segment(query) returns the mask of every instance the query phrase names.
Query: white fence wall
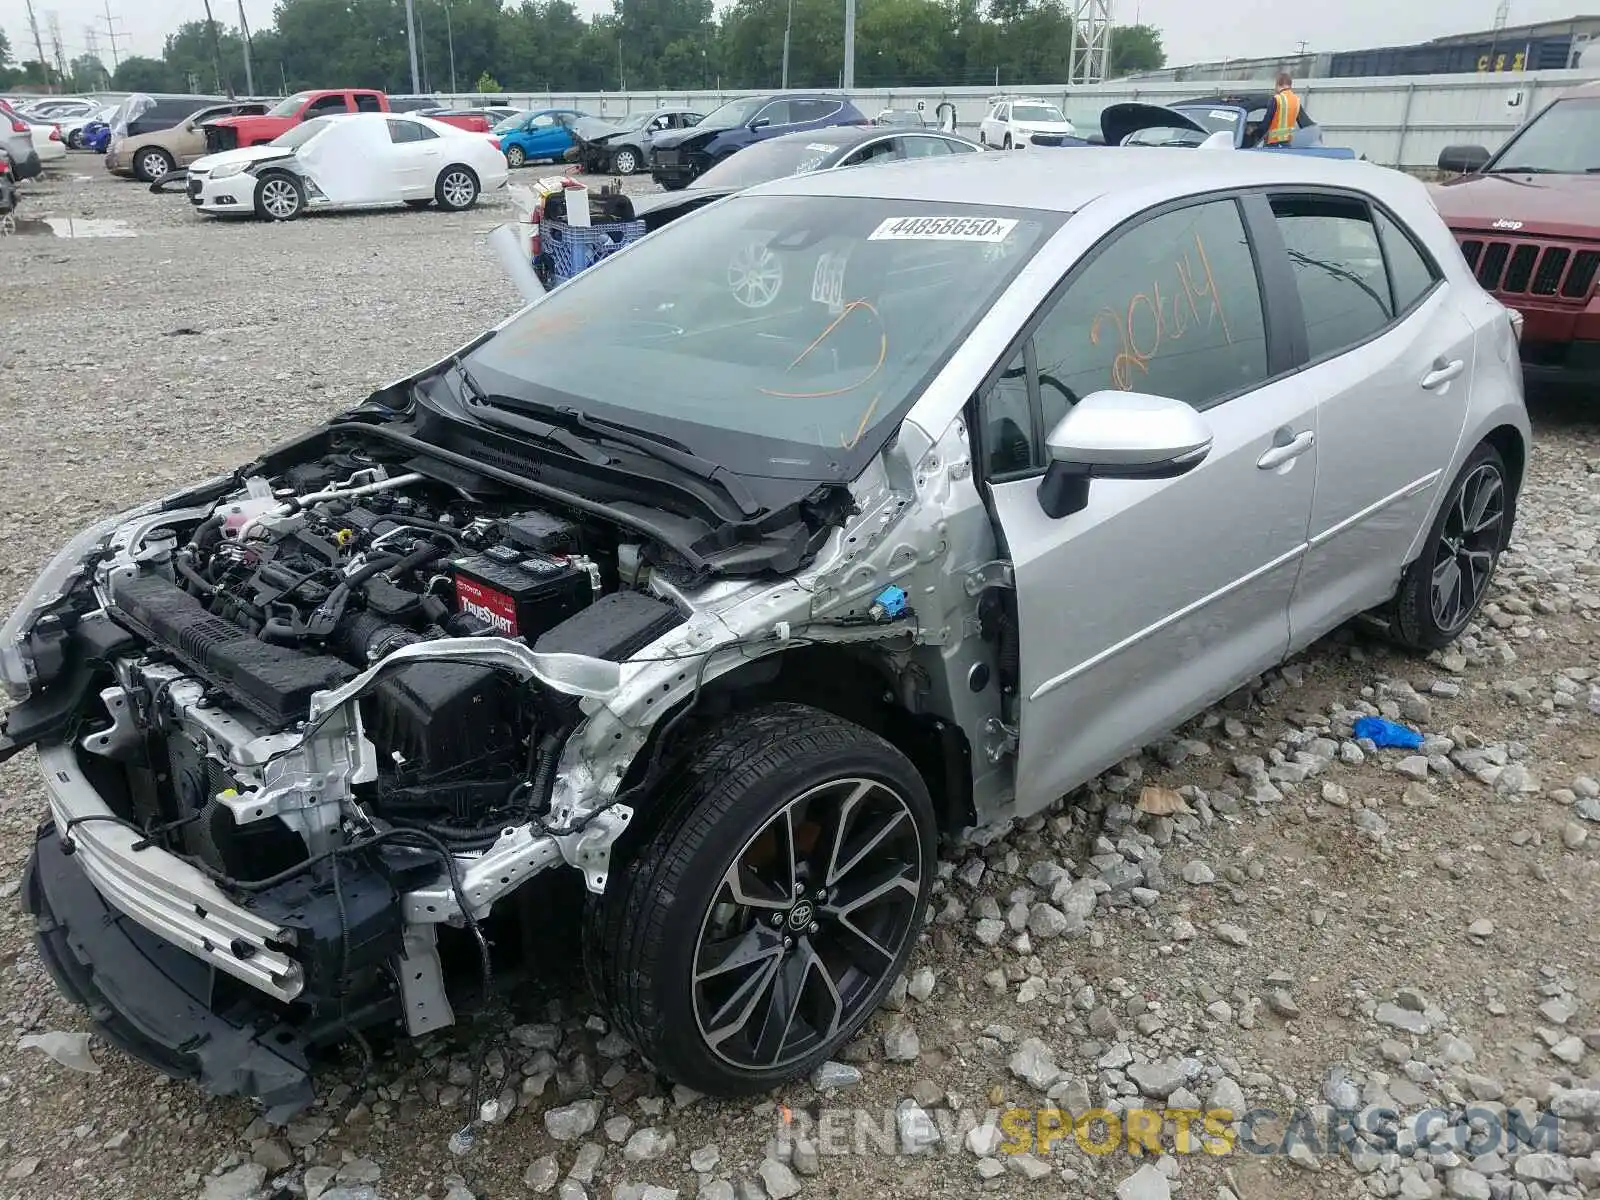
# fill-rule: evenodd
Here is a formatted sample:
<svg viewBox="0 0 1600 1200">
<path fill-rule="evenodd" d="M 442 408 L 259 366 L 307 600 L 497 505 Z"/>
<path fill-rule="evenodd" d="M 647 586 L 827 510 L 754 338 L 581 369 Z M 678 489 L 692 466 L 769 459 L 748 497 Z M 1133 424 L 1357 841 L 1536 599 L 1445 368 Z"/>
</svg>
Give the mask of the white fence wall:
<svg viewBox="0 0 1600 1200">
<path fill-rule="evenodd" d="M 1569 70 L 1518 74 L 1446 75 L 1360 79 L 1311 79 L 1297 87 L 1331 144 L 1351 146 L 1378 163 L 1414 168 L 1434 166 L 1441 148 L 1454 143 L 1476 143 L 1494 149 L 1532 114 L 1568 88 L 1600 78 L 1593 70 Z M 1262 90 L 1261 81 L 1226 84 L 1122 81 L 1088 87 L 1041 86 L 1017 92 L 1058 102 L 1083 133 L 1097 129 L 1100 112 L 1109 104 L 1133 100 L 1161 103 L 1228 90 Z M 708 110 L 727 99 L 749 93 L 740 91 L 508 94 L 497 99 L 521 107 L 570 107 L 611 118 L 668 104 Z M 970 131 L 980 120 L 995 89 L 981 88 L 919 88 L 855 90 L 851 97 L 868 117 L 887 107 L 911 108 L 923 100 L 930 120 L 938 103 L 948 100 L 956 106 L 958 125 Z M 444 102 L 481 102 L 485 96 L 441 96 Z"/>
</svg>

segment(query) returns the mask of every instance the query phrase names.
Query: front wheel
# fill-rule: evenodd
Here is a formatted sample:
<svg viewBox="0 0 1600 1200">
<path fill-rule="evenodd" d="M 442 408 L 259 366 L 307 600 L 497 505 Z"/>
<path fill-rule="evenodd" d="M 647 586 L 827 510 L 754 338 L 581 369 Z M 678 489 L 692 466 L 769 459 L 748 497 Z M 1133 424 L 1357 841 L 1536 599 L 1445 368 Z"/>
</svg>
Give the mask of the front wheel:
<svg viewBox="0 0 1600 1200">
<path fill-rule="evenodd" d="M 639 169 L 639 157 L 636 151 L 630 147 L 623 147 L 614 154 L 612 161 L 612 169 L 616 174 L 625 175 L 631 175 Z"/>
<path fill-rule="evenodd" d="M 1500 555 L 1508 539 L 1514 514 L 1515 498 L 1501 454 L 1491 444 L 1483 443 L 1471 454 L 1454 482 L 1418 557 L 1406 569 L 1392 607 L 1389 632 L 1405 648 L 1425 653 L 1446 646 L 1458 637 L 1480 609 Z"/>
<path fill-rule="evenodd" d="M 474 173 L 466 167 L 458 164 L 445 168 L 436 181 L 435 200 L 442 209 L 454 212 L 463 211 L 474 206 L 479 198 L 479 183 Z"/>
<path fill-rule="evenodd" d="M 1009 133 L 1005 135 L 1003 142 L 1003 149 L 1008 151 L 1013 149 L 1013 139 Z"/>
<path fill-rule="evenodd" d="M 797 704 L 772 704 L 727 719 L 681 756 L 656 794 L 654 832 L 613 873 L 602 896 L 589 900 L 584 941 L 586 968 L 597 996 L 648 1061 L 670 1078 L 707 1094 L 729 1097 L 753 1094 L 804 1074 L 838 1051 L 871 1015 L 902 971 L 923 918 L 935 864 L 935 817 L 926 786 L 912 763 L 881 737 L 831 714 Z"/>
<path fill-rule="evenodd" d="M 157 147 L 147 147 L 137 152 L 133 158 L 134 173 L 141 182 L 151 183 L 176 169 L 176 163 L 172 156 L 164 150 Z"/>
<path fill-rule="evenodd" d="M 299 179 L 291 173 L 280 171 L 266 172 L 260 177 L 254 207 L 259 218 L 271 221 L 288 221 L 296 219 L 303 214 L 306 203 L 304 188 Z"/>
<path fill-rule="evenodd" d="M 508 167 L 515 169 L 523 167 L 527 160 L 525 152 L 522 147 L 514 145 L 505 150 Z"/>
</svg>

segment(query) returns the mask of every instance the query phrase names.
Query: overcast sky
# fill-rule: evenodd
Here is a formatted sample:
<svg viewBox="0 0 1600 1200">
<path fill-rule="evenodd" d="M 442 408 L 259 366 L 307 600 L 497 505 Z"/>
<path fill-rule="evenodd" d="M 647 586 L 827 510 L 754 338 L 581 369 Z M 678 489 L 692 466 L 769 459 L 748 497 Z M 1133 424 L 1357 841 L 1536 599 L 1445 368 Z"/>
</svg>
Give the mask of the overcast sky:
<svg viewBox="0 0 1600 1200">
<path fill-rule="evenodd" d="M 1312 50 L 1351 49 L 1424 40 L 1449 33 L 1486 29 L 1492 25 L 1497 0 L 1412 0 L 1408 5 L 1391 0 L 1326 0 L 1322 3 L 1297 4 L 1286 0 L 1115 0 L 1115 20 L 1124 24 L 1138 20 L 1162 28 L 1172 65 L 1226 57 L 1260 57 L 1294 52 L 1302 38 Z M 32 0 L 48 55 L 50 51 L 49 16 L 56 16 L 68 56 L 81 54 L 88 46 L 87 27 L 95 26 L 102 57 L 110 61 L 110 43 L 106 30 L 106 8 L 109 3 L 121 53 L 159 54 L 165 34 L 183 21 L 203 17 L 203 0 Z M 1511 0 L 1513 24 L 1564 18 L 1584 9 L 1581 0 Z M 17 52 L 33 56 L 24 0 L 0 0 L 0 24 Z M 252 27 L 269 23 L 275 0 L 244 0 L 244 11 Z M 237 22 L 238 0 L 211 0 L 218 21 Z M 610 8 L 609 0 L 575 0 L 584 12 Z"/>
</svg>

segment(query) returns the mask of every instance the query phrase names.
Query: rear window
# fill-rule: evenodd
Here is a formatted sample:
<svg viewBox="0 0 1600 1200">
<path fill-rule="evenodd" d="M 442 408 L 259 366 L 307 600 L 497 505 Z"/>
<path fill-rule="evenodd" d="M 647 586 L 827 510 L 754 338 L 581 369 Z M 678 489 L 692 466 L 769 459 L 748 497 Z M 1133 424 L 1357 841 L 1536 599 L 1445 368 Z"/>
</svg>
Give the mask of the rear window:
<svg viewBox="0 0 1600 1200">
<path fill-rule="evenodd" d="M 713 167 L 696 181 L 695 187 L 728 190 L 739 190 L 760 183 L 816 170 L 829 158 L 840 150 L 840 145 L 808 137 L 787 137 L 753 145 Z"/>
</svg>

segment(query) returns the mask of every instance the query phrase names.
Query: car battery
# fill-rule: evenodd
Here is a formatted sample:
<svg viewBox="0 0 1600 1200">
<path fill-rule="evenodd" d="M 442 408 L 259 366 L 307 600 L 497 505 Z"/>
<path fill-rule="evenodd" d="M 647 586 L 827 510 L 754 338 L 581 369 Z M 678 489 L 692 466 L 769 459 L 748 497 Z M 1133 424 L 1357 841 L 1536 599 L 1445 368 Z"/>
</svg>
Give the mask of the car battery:
<svg viewBox="0 0 1600 1200">
<path fill-rule="evenodd" d="M 589 572 L 565 560 L 507 545 L 495 545 L 480 553 L 451 561 L 458 611 L 477 619 L 499 635 L 532 640 L 594 601 Z"/>
</svg>

